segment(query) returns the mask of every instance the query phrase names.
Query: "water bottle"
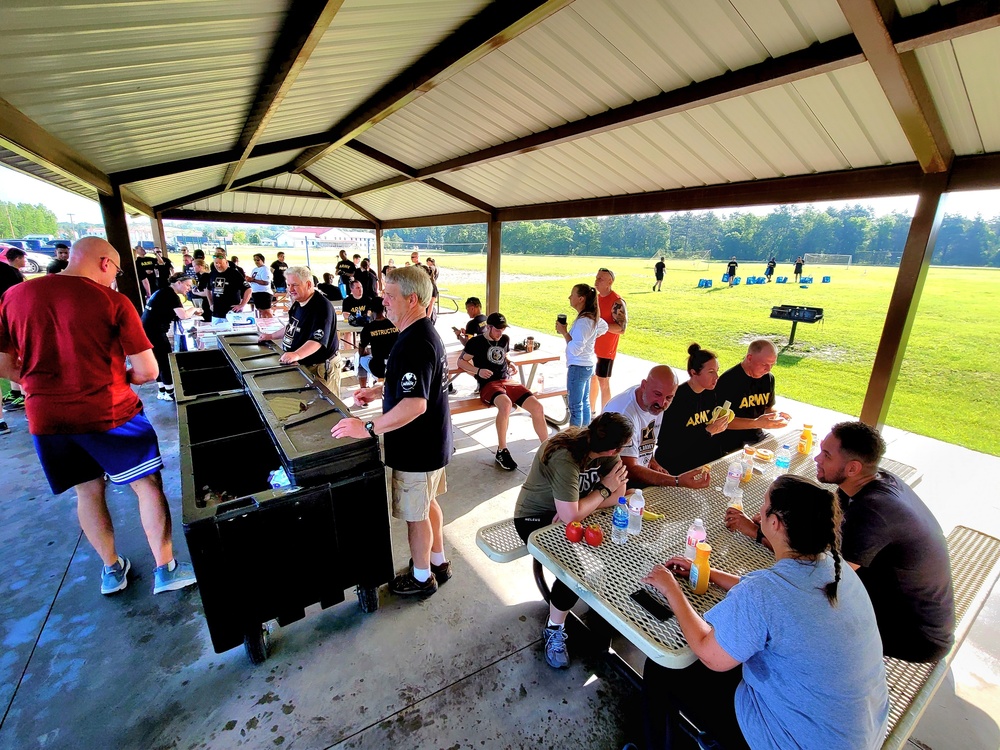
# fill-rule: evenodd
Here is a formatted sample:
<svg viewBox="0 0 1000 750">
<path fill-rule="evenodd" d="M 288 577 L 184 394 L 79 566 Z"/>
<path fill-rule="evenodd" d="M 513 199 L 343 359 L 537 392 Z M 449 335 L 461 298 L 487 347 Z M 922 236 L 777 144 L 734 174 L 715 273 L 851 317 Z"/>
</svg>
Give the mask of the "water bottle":
<svg viewBox="0 0 1000 750">
<path fill-rule="evenodd" d="M 791 458 L 791 449 L 789 445 L 783 445 L 777 452 L 775 461 L 776 471 L 777 475 L 783 475 L 789 471 Z"/>
<path fill-rule="evenodd" d="M 629 514 L 626 498 L 620 497 L 617 505 L 614 510 L 612 520 L 612 539 L 613 543 L 621 545 L 625 544 L 628 538 Z"/>
<path fill-rule="evenodd" d="M 629 499 L 628 506 L 629 515 L 628 534 L 633 535 L 640 535 L 642 528 L 642 514 L 644 510 L 645 502 L 643 494 L 641 490 L 636 490 Z"/>
<path fill-rule="evenodd" d="M 742 461 L 737 459 L 730 464 L 727 471 L 727 477 L 723 489 L 723 493 L 727 498 L 731 498 L 735 497 L 737 493 L 742 493 L 740 486 L 744 471 L 744 467 Z"/>
<path fill-rule="evenodd" d="M 686 558 L 694 560 L 698 543 L 707 541 L 707 532 L 705 528 L 703 520 L 699 518 L 695 518 L 687 533 L 685 555 Z"/>
</svg>

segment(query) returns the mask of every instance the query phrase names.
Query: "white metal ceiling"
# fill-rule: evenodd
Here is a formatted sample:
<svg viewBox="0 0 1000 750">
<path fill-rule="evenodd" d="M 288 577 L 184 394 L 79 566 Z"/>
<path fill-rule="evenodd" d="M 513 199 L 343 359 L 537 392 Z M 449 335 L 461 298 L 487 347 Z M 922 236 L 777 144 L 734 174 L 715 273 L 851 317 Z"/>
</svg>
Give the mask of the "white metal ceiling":
<svg viewBox="0 0 1000 750">
<path fill-rule="evenodd" d="M 283 215 L 291 217 L 302 217 L 357 220 L 366 219 L 336 199 L 286 197 L 255 194 L 233 191 L 201 200 L 181 207 L 185 209 L 204 211 L 249 214 Z"/>
<path fill-rule="evenodd" d="M 470 211 L 471 206 L 422 183 L 412 183 L 358 196 L 352 200 L 368 212 L 386 220 L 399 219 L 415 216 L 426 216 Z"/>
<path fill-rule="evenodd" d="M 308 171 L 337 190 L 342 192 L 398 176 L 398 172 L 367 157 L 348 147 L 343 147 L 332 152 L 309 167 Z"/>
</svg>

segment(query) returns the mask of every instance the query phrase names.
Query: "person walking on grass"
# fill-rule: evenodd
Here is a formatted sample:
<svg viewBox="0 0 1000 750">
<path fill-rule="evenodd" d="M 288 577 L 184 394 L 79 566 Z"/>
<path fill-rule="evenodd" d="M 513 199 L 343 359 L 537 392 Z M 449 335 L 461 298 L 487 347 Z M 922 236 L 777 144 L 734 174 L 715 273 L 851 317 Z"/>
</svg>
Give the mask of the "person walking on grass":
<svg viewBox="0 0 1000 750">
<path fill-rule="evenodd" d="M 730 288 L 734 286 L 735 275 L 739 264 L 737 261 L 735 256 L 732 256 L 731 260 L 728 262 L 727 267 L 728 283 Z"/>
<path fill-rule="evenodd" d="M 653 291 L 662 291 L 662 283 L 664 278 L 665 266 L 664 258 L 662 255 L 654 266 L 655 282 L 653 286 Z"/>
<path fill-rule="evenodd" d="M 795 283 L 799 283 L 802 275 L 804 262 L 802 256 L 798 256 L 795 261 L 793 271 L 794 279 Z"/>
<path fill-rule="evenodd" d="M 73 245 L 68 267 L 59 274 L 48 275 L 7 292 L 0 308 L 0 376 L 20 381 L 25 387 L 28 424 L 39 460 L 54 495 L 72 488 L 76 491 L 78 516 L 85 536 L 102 560 L 101 594 L 113 594 L 127 587 L 131 561 L 118 553 L 111 516 L 105 499 L 106 479 L 117 485 L 129 485 L 138 496 L 140 517 L 155 561 L 153 594 L 189 586 L 197 582 L 191 564 L 174 559 L 171 518 L 160 475 L 162 464 L 156 435 L 132 386 L 154 381 L 158 373 L 156 360 L 138 315 L 128 298 L 109 287 L 122 272 L 120 254 L 104 239 L 87 236 Z M 87 326 L 67 327 L 62 322 L 73 319 L 82 310 L 87 310 Z"/>
</svg>

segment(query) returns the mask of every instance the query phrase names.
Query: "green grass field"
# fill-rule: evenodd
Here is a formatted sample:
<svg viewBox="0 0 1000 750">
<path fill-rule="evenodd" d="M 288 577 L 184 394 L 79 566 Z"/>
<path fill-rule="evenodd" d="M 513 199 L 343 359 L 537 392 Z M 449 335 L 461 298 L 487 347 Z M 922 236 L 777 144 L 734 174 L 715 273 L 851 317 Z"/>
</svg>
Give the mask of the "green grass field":
<svg viewBox="0 0 1000 750">
<path fill-rule="evenodd" d="M 897 270 L 879 267 L 806 266 L 817 282 L 805 290 L 794 284 L 742 285 L 730 289 L 720 282 L 725 264 L 679 261 L 668 265 L 662 293 L 653 292 L 653 261 L 641 259 L 511 256 L 502 257 L 501 309 L 515 325 L 550 332 L 556 313 L 570 311 L 566 299 L 574 282 L 592 283 L 597 267 L 608 266 L 617 274 L 615 289 L 627 299 L 630 325 L 619 350 L 636 357 L 684 368 L 688 343 L 695 341 L 718 352 L 723 369 L 743 358 L 748 340 L 761 336 L 774 339 L 782 351 L 775 369 L 779 395 L 855 415 L 859 414 Z M 930 269 L 887 421 L 893 426 L 1000 456 L 997 430 L 988 411 L 988 397 L 1000 392 L 1000 270 L 934 268 Z M 485 256 L 433 253 L 444 272 L 441 286 L 457 297 L 484 296 Z M 784 349 L 792 323 L 769 318 L 770 308 L 780 303 L 824 307 L 824 322 L 799 325 L 794 346 Z M 334 255 L 312 253 L 315 271 L 333 270 Z M 742 263 L 739 272 L 763 275 L 764 263 Z M 301 251 L 286 251 L 288 262 L 304 262 Z M 698 278 L 712 278 L 713 289 L 697 289 Z M 791 265 L 779 265 L 776 275 L 790 275 Z M 449 280 L 450 269 L 471 272 Z M 409 252 L 396 252 L 391 255 L 401 264 Z M 247 249 L 240 248 L 241 262 L 250 261 Z M 819 284 L 822 275 L 831 275 L 832 284 Z"/>
</svg>

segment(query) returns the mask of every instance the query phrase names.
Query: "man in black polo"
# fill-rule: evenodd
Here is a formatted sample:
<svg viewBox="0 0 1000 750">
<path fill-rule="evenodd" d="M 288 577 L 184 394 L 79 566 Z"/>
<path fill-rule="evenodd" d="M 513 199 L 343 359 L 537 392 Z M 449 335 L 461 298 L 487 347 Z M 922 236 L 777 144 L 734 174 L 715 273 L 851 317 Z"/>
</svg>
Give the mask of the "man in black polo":
<svg viewBox="0 0 1000 750">
<path fill-rule="evenodd" d="M 209 289 L 213 323 L 221 323 L 226 322 L 226 315 L 231 311 L 239 312 L 245 309 L 251 297 L 251 288 L 244 276 L 229 266 L 228 261 L 224 255 L 217 255 L 214 260 L 213 269 L 210 274 L 208 289 Z"/>
<path fill-rule="evenodd" d="M 379 398 L 383 399 L 383 414 L 366 422 L 353 418 L 343 419 L 330 431 L 334 438 L 384 435 L 385 462 L 391 469 L 392 516 L 406 521 L 412 565 L 390 582 L 389 590 L 398 595 L 426 597 L 436 592 L 439 585 L 451 577 L 451 567 L 445 556 L 443 537 L 443 516 L 437 497 L 447 491 L 445 468 L 452 454 L 452 431 L 446 386 L 448 374 L 447 356 L 442 342 L 425 312 L 432 294 L 430 279 L 421 267 L 403 267 L 389 272 L 383 298 L 388 317 L 401 332 L 389 355 L 384 386 L 357 390 L 355 402 L 363 406 Z"/>
<path fill-rule="evenodd" d="M 335 269 L 339 277 L 339 282 L 344 289 L 349 290 L 351 281 L 357 269 L 354 263 L 348 259 L 345 249 L 339 252 L 340 259 L 336 265 Z"/>
<path fill-rule="evenodd" d="M 46 269 L 46 274 L 58 274 L 68 266 L 70 249 L 65 243 L 57 243 L 55 246 L 55 259 L 49 263 Z"/>
<path fill-rule="evenodd" d="M 288 323 L 284 328 L 274 332 L 260 334 L 260 340 L 281 340 L 284 353 L 280 359 L 283 364 L 300 364 L 315 378 L 322 381 L 335 395 L 340 396 L 340 368 L 336 330 L 336 316 L 331 302 L 314 288 L 312 272 L 307 266 L 290 267 L 285 274 L 288 293 L 293 302 L 289 310 Z"/>
<path fill-rule="evenodd" d="M 144 248 L 140 245 L 136 245 L 134 249 L 136 257 L 135 264 L 140 288 L 143 294 L 143 300 L 149 297 L 151 293 L 157 289 L 156 282 L 156 261 L 152 256 L 147 256 Z"/>
<path fill-rule="evenodd" d="M 742 361 L 729 369 L 720 376 L 715 389 L 717 401 L 721 404 L 728 400 L 735 417 L 726 430 L 717 437 L 720 456 L 742 449 L 744 445 L 757 443 L 764 438 L 764 429 L 779 429 L 786 426 L 791 416 L 776 409 L 775 378 L 771 371 L 777 360 L 777 350 L 773 343 L 766 339 L 758 339 L 750 342 L 746 355 Z"/>
</svg>

